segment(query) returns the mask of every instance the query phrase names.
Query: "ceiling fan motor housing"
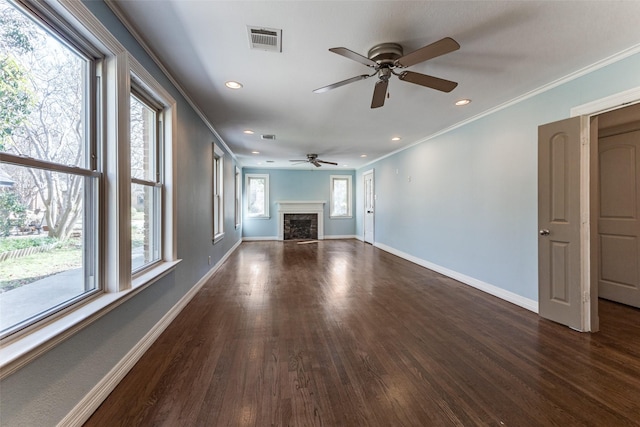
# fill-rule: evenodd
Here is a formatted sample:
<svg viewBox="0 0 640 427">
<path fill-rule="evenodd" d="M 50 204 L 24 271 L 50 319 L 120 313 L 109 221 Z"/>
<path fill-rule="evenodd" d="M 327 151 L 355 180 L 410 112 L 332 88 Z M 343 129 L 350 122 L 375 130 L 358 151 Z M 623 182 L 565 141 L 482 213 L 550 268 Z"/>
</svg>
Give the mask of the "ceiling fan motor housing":
<svg viewBox="0 0 640 427">
<path fill-rule="evenodd" d="M 395 60 L 403 56 L 403 50 L 402 46 L 396 43 L 381 43 L 371 48 L 368 53 L 368 58 L 379 64 L 379 65 L 392 66 L 394 65 Z"/>
</svg>

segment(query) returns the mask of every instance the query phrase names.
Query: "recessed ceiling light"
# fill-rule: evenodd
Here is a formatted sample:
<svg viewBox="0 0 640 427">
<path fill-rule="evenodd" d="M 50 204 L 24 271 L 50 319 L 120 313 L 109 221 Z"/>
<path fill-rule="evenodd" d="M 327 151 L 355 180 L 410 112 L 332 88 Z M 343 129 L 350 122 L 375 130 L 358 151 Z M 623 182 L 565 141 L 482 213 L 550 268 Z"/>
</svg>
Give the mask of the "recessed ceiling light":
<svg viewBox="0 0 640 427">
<path fill-rule="evenodd" d="M 467 105 L 472 101 L 469 99 L 460 99 L 462 100 L 458 100 L 455 104 L 457 106 L 462 106 Z"/>
<path fill-rule="evenodd" d="M 235 81 L 227 81 L 226 83 L 225 81 L 225 86 L 231 89 L 239 89 L 243 87 L 244 86 L 240 83 Z"/>
<path fill-rule="evenodd" d="M 244 130 L 243 133 L 246 134 L 250 135 L 254 134 L 254 131 L 247 129 L 248 130 Z"/>
<path fill-rule="evenodd" d="M 250 153 L 255 154 L 260 154 L 260 152 L 258 151 L 253 151 Z"/>
<path fill-rule="evenodd" d="M 344 164 L 343 167 L 348 167 L 348 164 Z"/>
<path fill-rule="evenodd" d="M 396 137 L 391 138 L 391 141 L 400 141 L 401 139 L 401 138 L 396 136 Z"/>
<path fill-rule="evenodd" d="M 359 157 L 364 158 L 368 156 L 365 154 L 363 154 Z"/>
</svg>

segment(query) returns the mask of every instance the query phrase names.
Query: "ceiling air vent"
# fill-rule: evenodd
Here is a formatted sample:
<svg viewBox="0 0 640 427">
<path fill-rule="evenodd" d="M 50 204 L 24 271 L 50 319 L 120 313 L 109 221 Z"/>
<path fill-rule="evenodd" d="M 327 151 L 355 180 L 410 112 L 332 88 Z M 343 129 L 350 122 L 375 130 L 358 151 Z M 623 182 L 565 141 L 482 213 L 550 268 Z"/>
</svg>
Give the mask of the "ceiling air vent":
<svg viewBox="0 0 640 427">
<path fill-rule="evenodd" d="M 247 26 L 250 46 L 251 49 L 266 50 L 266 51 L 281 52 L 281 44 L 282 30 L 269 28 Z"/>
<path fill-rule="evenodd" d="M 276 136 L 272 134 L 262 134 L 261 137 L 262 139 L 269 140 L 275 140 L 276 138 Z"/>
</svg>

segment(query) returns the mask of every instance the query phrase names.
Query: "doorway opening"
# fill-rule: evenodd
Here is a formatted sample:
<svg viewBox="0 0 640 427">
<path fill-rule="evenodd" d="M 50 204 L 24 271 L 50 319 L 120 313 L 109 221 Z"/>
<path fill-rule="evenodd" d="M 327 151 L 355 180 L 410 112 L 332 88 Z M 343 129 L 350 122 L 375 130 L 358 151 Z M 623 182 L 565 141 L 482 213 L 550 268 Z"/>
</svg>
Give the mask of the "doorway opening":
<svg viewBox="0 0 640 427">
<path fill-rule="evenodd" d="M 635 307 L 640 309 L 640 103 L 608 111 L 591 117 L 591 155 L 596 157 L 591 160 L 591 185 L 590 189 L 591 207 L 591 235 L 590 250 L 591 278 L 592 299 L 592 325 L 599 329 L 599 320 L 598 311 L 600 298 Z"/>
</svg>

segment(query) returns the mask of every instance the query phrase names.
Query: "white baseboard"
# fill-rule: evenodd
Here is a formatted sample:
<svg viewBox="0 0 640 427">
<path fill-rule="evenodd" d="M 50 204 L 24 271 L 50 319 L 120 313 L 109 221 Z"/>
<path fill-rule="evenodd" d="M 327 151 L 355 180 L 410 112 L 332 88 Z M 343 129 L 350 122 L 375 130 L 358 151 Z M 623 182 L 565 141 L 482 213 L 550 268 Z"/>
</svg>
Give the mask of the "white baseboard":
<svg viewBox="0 0 640 427">
<path fill-rule="evenodd" d="M 324 240 L 339 239 L 357 239 L 357 236 L 353 235 L 326 235 L 325 233 L 324 238 Z"/>
<path fill-rule="evenodd" d="M 219 262 L 188 291 L 118 363 L 92 388 L 89 392 L 56 426 L 60 427 L 82 426 L 138 361 L 161 334 L 170 324 L 203 286 L 243 241 L 239 240 L 222 258 Z"/>
<path fill-rule="evenodd" d="M 538 313 L 538 302 L 490 284 L 454 271 L 403 252 L 381 243 L 375 243 L 374 246 L 392 254 L 456 280 L 460 282 L 480 290 L 533 312 Z"/>
<path fill-rule="evenodd" d="M 243 237 L 242 240 L 247 242 L 254 241 L 273 241 L 278 240 L 278 236 L 258 236 L 254 237 Z"/>
</svg>

